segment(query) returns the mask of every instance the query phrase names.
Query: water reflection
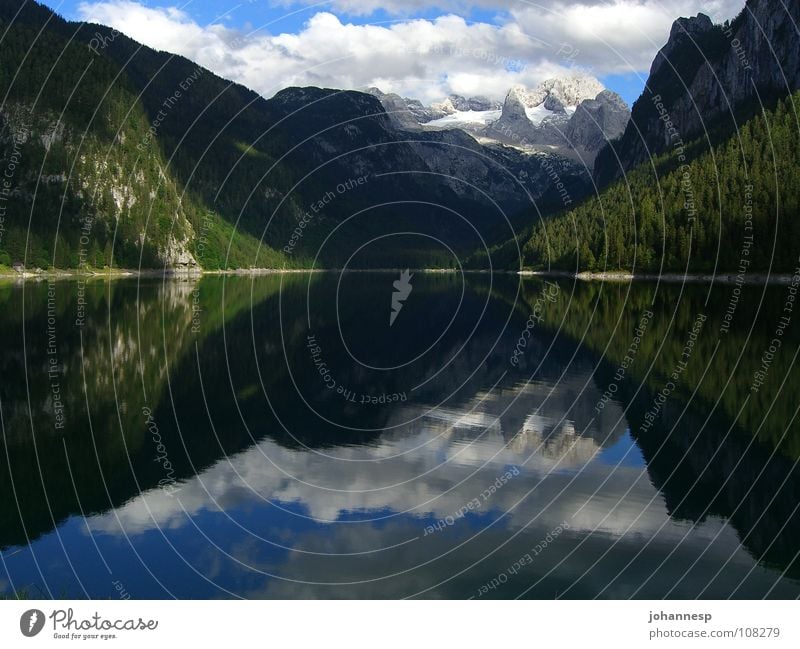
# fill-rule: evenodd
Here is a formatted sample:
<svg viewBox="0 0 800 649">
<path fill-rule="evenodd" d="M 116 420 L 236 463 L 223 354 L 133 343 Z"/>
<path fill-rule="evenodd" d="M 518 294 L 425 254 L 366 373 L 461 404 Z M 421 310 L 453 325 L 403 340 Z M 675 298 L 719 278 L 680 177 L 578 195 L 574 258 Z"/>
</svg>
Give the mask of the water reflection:
<svg viewBox="0 0 800 649">
<path fill-rule="evenodd" d="M 3 591 L 34 587 L 51 596 L 114 597 L 112 581 L 121 581 L 132 597 L 728 597 L 797 597 L 798 512 L 797 433 L 784 420 L 728 410 L 728 403 L 749 386 L 740 372 L 764 346 L 756 327 L 750 341 L 714 336 L 714 319 L 725 296 L 698 288 L 561 284 L 556 298 L 542 303 L 543 283 L 507 277 L 419 275 L 401 314 L 390 327 L 391 275 L 356 274 L 99 283 L 86 286 L 86 321 L 76 326 L 76 284 L 57 283 L 54 302 L 46 284 L 0 287 L 7 314 L 0 325 L 0 361 L 5 379 L 0 392 L 3 419 L 2 506 Z M 643 426 L 701 308 L 711 321 L 697 345 L 717 347 L 712 381 L 699 351 L 653 425 Z M 47 316 L 56 319 L 57 380 L 64 407 L 64 428 L 55 427 Z M 615 379 L 643 310 L 652 309 L 654 320 L 622 382 Z M 533 313 L 542 312 L 516 363 L 510 362 Z M 509 575 L 509 568 L 549 537 L 533 562 Z M 774 380 L 798 383 L 791 363 L 774 369 Z M 484 593 L 480 588 L 503 573 L 503 586 Z M 744 312 L 743 330 L 763 316 Z M 606 401 L 602 394 L 616 381 L 619 389 Z M 722 361 L 739 358 L 732 372 Z"/>
</svg>

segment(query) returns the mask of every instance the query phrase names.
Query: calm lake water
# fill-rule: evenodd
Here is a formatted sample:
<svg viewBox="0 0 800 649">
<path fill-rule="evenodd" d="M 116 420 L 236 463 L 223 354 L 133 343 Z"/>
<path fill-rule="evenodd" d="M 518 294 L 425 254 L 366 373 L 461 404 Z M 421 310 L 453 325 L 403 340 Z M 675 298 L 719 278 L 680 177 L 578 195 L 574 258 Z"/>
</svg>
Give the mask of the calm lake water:
<svg viewBox="0 0 800 649">
<path fill-rule="evenodd" d="M 788 287 L 748 288 L 645 284 L 553 283 L 510 276 L 415 274 L 406 287 L 396 274 L 329 274 L 154 280 L 0 284 L 0 410 L 3 436 L 0 454 L 0 593 L 26 592 L 29 597 L 152 598 L 518 598 L 795 598 L 800 596 L 800 426 L 798 422 L 800 311 L 782 322 Z"/>
</svg>

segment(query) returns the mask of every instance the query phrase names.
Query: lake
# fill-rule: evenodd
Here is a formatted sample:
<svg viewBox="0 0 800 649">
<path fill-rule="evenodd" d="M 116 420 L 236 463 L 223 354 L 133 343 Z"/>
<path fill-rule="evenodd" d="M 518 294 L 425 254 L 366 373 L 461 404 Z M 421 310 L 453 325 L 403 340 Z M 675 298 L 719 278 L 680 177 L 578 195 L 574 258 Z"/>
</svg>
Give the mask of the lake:
<svg viewBox="0 0 800 649">
<path fill-rule="evenodd" d="M 359 273 L 325 273 L 258 276 L 39 282 L 0 285 L 0 409 L 3 436 L 0 457 L 0 593 L 59 598 L 795 598 L 800 596 L 800 431 L 798 420 L 800 313 L 792 315 L 789 287 L 589 283 L 487 275 Z"/>
</svg>

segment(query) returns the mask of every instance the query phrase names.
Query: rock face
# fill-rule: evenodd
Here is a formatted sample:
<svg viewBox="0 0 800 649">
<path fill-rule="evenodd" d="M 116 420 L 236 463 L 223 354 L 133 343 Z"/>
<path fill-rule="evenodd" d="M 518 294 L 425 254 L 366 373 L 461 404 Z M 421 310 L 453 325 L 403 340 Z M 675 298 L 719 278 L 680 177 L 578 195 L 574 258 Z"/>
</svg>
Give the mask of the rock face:
<svg viewBox="0 0 800 649">
<path fill-rule="evenodd" d="M 118 130 L 118 145 L 109 151 L 100 149 L 95 138 L 83 136 L 73 123 L 62 121 L 57 113 L 35 108 L 33 103 L 6 102 L 0 111 L 0 160 L 7 160 L 6 186 L 2 194 L 2 228 L 18 238 L 21 233 L 43 241 L 60 227 L 60 238 L 49 258 L 37 260 L 42 266 L 52 258 L 57 267 L 81 266 L 98 267 L 103 264 L 95 250 L 102 248 L 114 230 L 120 247 L 142 251 L 149 263 L 168 268 L 196 268 L 198 264 L 190 249 L 193 235 L 192 226 L 180 195 L 180 189 L 166 173 L 166 163 L 155 151 L 137 150 L 133 139 L 125 143 L 125 128 Z M 26 246 L 21 253 L 15 250 L 14 261 L 24 259 L 28 268 L 36 264 L 33 248 Z M 72 248 L 74 256 L 67 252 L 69 242 L 64 235 L 77 229 L 85 241 Z M 62 163 L 63 167 L 51 165 L 53 173 L 42 173 L 45 154 Z M 169 216 L 169 227 L 161 228 L 147 221 L 157 221 L 154 214 Z M 124 164 L 137 155 L 140 165 L 135 172 L 125 171 Z M 143 121 L 132 118 L 125 126 L 144 127 Z M 62 219 L 57 225 L 47 222 L 53 213 Z M 61 214 L 51 206 L 63 203 L 65 207 Z M 153 174 L 145 174 L 143 169 L 154 170 Z M 32 227 L 26 220 L 32 214 Z"/>
<path fill-rule="evenodd" d="M 748 0 L 745 8 L 735 19 L 723 25 L 716 25 L 703 13 L 691 18 L 680 18 L 673 25 L 669 39 L 654 59 L 644 94 L 634 105 L 630 123 L 619 141 L 604 149 L 598 157 L 594 174 L 599 183 L 606 184 L 630 169 L 665 151 L 678 140 L 686 142 L 702 136 L 711 129 L 733 132 L 737 124 L 752 115 L 762 103 L 766 105 L 800 88 L 800 35 L 796 26 L 800 21 L 800 0 L 777 3 L 766 0 Z M 664 116 L 674 125 L 676 131 L 670 134 Z"/>
<path fill-rule="evenodd" d="M 373 95 L 380 101 L 387 113 L 398 126 L 407 129 L 421 129 L 423 125 L 455 114 L 459 112 L 481 112 L 501 110 L 502 104 L 481 96 L 468 98 L 453 94 L 442 102 L 424 106 L 419 100 L 402 97 L 394 93 L 385 93 L 374 87 L 368 87 L 363 92 Z"/>
<path fill-rule="evenodd" d="M 693 41 L 703 38 L 714 26 L 709 16 L 699 13 L 695 18 L 680 17 L 673 24 L 668 41 L 657 54 L 651 66 L 650 77 L 657 73 L 663 64 L 673 57 L 677 49 L 687 46 Z"/>
<path fill-rule="evenodd" d="M 627 105 L 618 95 L 605 89 L 596 79 L 584 76 L 577 76 L 564 79 L 549 79 L 531 92 L 520 86 L 513 87 L 506 97 L 501 117 L 486 129 L 486 135 L 504 143 L 525 149 L 553 151 L 591 166 L 597 153 L 608 141 L 622 134 L 630 115 Z"/>
<path fill-rule="evenodd" d="M 445 113 L 435 110 L 431 107 L 425 107 L 420 101 L 403 97 L 394 93 L 385 93 L 376 87 L 365 88 L 364 92 L 376 97 L 381 103 L 389 116 L 399 127 L 410 129 L 419 128 L 421 124 L 443 117 Z"/>
<path fill-rule="evenodd" d="M 312 172 L 320 194 L 351 176 L 369 175 L 368 194 L 354 192 L 326 209 L 327 214 L 336 215 L 340 206 L 349 210 L 340 214 L 343 219 L 359 209 L 362 198 L 365 207 L 376 202 L 376 196 L 386 205 L 416 200 L 415 216 L 427 222 L 426 233 L 452 241 L 461 228 L 442 215 L 440 206 L 462 216 L 464 223 L 489 239 L 497 226 L 533 207 L 531 200 L 549 202 L 555 176 L 567 186 L 574 200 L 579 200 L 589 189 L 589 176 L 579 165 L 553 155 L 525 153 L 519 150 L 494 144 L 482 144 L 461 129 L 406 129 L 402 127 L 409 115 L 400 120 L 384 111 L 388 103 L 398 101 L 389 95 L 309 88 L 288 88 L 267 102 L 292 153 L 283 160 L 301 176 Z M 397 223 L 404 217 L 398 214 L 391 217 Z M 397 210 L 407 214 L 406 207 Z"/>
<path fill-rule="evenodd" d="M 618 94 L 608 90 L 604 90 L 598 94 L 596 98 L 584 101 L 577 107 L 564 132 L 565 139 L 586 156 L 590 156 L 600 151 L 608 142 L 623 133 L 627 125 L 630 114 L 627 105 Z"/>
<path fill-rule="evenodd" d="M 190 270 L 199 269 L 199 264 L 187 247 L 187 242 L 171 238 L 167 240 L 164 254 L 165 262 L 168 268 L 183 270 Z"/>
<path fill-rule="evenodd" d="M 446 115 L 458 111 L 478 111 L 499 110 L 502 104 L 490 100 L 484 97 L 476 97 L 468 98 L 458 95 L 452 94 L 443 102 L 439 104 L 434 104 L 430 107 L 436 112 Z"/>
<path fill-rule="evenodd" d="M 537 88 L 530 92 L 519 86 L 511 90 L 513 90 L 524 99 L 525 105 L 529 108 L 535 108 L 551 98 L 557 99 L 564 106 L 576 106 L 585 100 L 593 98 L 605 88 L 597 79 L 587 75 L 578 74 L 569 77 L 555 78 L 549 79 L 540 84 Z"/>
<path fill-rule="evenodd" d="M 532 129 L 533 125 L 527 117 L 526 104 L 528 97 L 524 87 L 516 86 L 509 91 L 504 102 L 500 119 L 491 125 L 489 132 L 497 136 L 498 140 L 514 142 L 516 134 L 519 140 Z"/>
</svg>

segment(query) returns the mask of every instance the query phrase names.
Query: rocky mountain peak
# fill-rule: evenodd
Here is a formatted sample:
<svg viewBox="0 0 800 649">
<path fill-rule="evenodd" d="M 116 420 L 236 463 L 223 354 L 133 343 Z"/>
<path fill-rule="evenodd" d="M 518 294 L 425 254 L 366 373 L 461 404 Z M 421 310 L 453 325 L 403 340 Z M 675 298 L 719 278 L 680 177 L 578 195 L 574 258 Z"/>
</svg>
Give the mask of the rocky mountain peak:
<svg viewBox="0 0 800 649">
<path fill-rule="evenodd" d="M 488 128 L 489 135 L 506 144 L 526 149 L 556 151 L 568 157 L 578 157 L 584 162 L 592 163 L 596 153 L 608 140 L 619 136 L 624 130 L 630 115 L 627 105 L 617 94 L 606 90 L 598 80 L 586 75 L 574 75 L 569 77 L 548 79 L 531 91 L 520 84 L 511 88 L 504 103 L 501 117 Z"/>
<path fill-rule="evenodd" d="M 575 107 L 587 99 L 593 99 L 605 88 L 596 78 L 583 74 L 575 74 L 570 76 L 547 79 L 534 89 L 530 91 L 521 86 L 516 86 L 512 90 L 522 99 L 524 104 L 529 108 L 537 107 L 549 99 L 558 101 L 563 107 Z"/>
<path fill-rule="evenodd" d="M 452 97 L 447 97 L 444 101 L 436 103 L 431 104 L 431 109 L 444 115 L 454 114 L 458 110 L 454 103 Z"/>
<path fill-rule="evenodd" d="M 560 99 L 554 94 L 549 94 L 543 103 L 544 108 L 554 113 L 562 114 L 566 114 L 566 109 L 564 105 Z"/>
<path fill-rule="evenodd" d="M 670 32 L 670 36 L 667 42 L 657 54 L 651 66 L 650 75 L 655 74 L 663 63 L 671 58 L 676 48 L 689 46 L 704 34 L 713 29 L 713 23 L 710 17 L 702 13 L 698 13 L 696 17 L 681 17 L 674 21 Z"/>
<path fill-rule="evenodd" d="M 452 94 L 441 103 L 435 103 L 431 105 L 431 110 L 447 115 L 457 112 L 499 110 L 502 105 L 498 102 L 494 101 L 482 96 L 472 97 L 468 98 L 457 94 Z"/>
<path fill-rule="evenodd" d="M 528 91 L 524 86 L 516 85 L 510 89 L 503 104 L 502 111 L 502 118 L 508 120 L 527 120 L 526 112 L 526 108 L 530 105 L 531 101 Z"/>
<path fill-rule="evenodd" d="M 502 103 L 483 97 L 465 97 L 453 93 L 443 101 L 424 108 L 420 102 L 384 93 L 372 87 L 365 91 L 378 98 L 395 123 L 407 130 L 461 130 L 486 143 L 494 142 L 512 146 L 528 153 L 535 151 L 562 154 L 569 158 L 580 158 L 584 163 L 592 161 L 596 152 L 608 139 L 620 136 L 631 113 L 619 95 L 606 90 L 598 80 L 585 74 L 574 74 L 569 76 L 548 79 L 531 89 L 519 84 L 511 87 Z M 585 104 L 585 109 L 575 118 L 578 108 Z"/>
<path fill-rule="evenodd" d="M 607 142 L 623 133 L 630 117 L 630 110 L 622 98 L 615 92 L 608 90 L 603 90 L 593 99 L 583 101 L 577 108 L 569 122 L 565 133 L 567 139 L 584 152 L 597 152 L 604 147 Z"/>
<path fill-rule="evenodd" d="M 696 17 L 681 17 L 675 20 L 671 29 L 670 38 L 673 39 L 680 34 L 684 33 L 690 36 L 695 36 L 710 30 L 713 26 L 713 22 L 709 16 L 699 12 Z"/>
<path fill-rule="evenodd" d="M 668 133 L 663 115 L 667 115 L 683 142 L 702 137 L 711 130 L 734 132 L 742 121 L 748 119 L 760 105 L 766 106 L 800 88 L 800 34 L 795 27 L 800 21 L 800 0 L 777 3 L 770 0 L 748 0 L 745 9 L 734 19 L 722 25 L 713 25 L 710 18 L 703 14 L 675 21 L 668 41 L 655 57 L 643 96 L 634 104 L 631 120 L 620 141 L 602 152 L 595 167 L 595 177 L 599 184 L 605 184 L 666 149 L 675 138 Z"/>
</svg>

